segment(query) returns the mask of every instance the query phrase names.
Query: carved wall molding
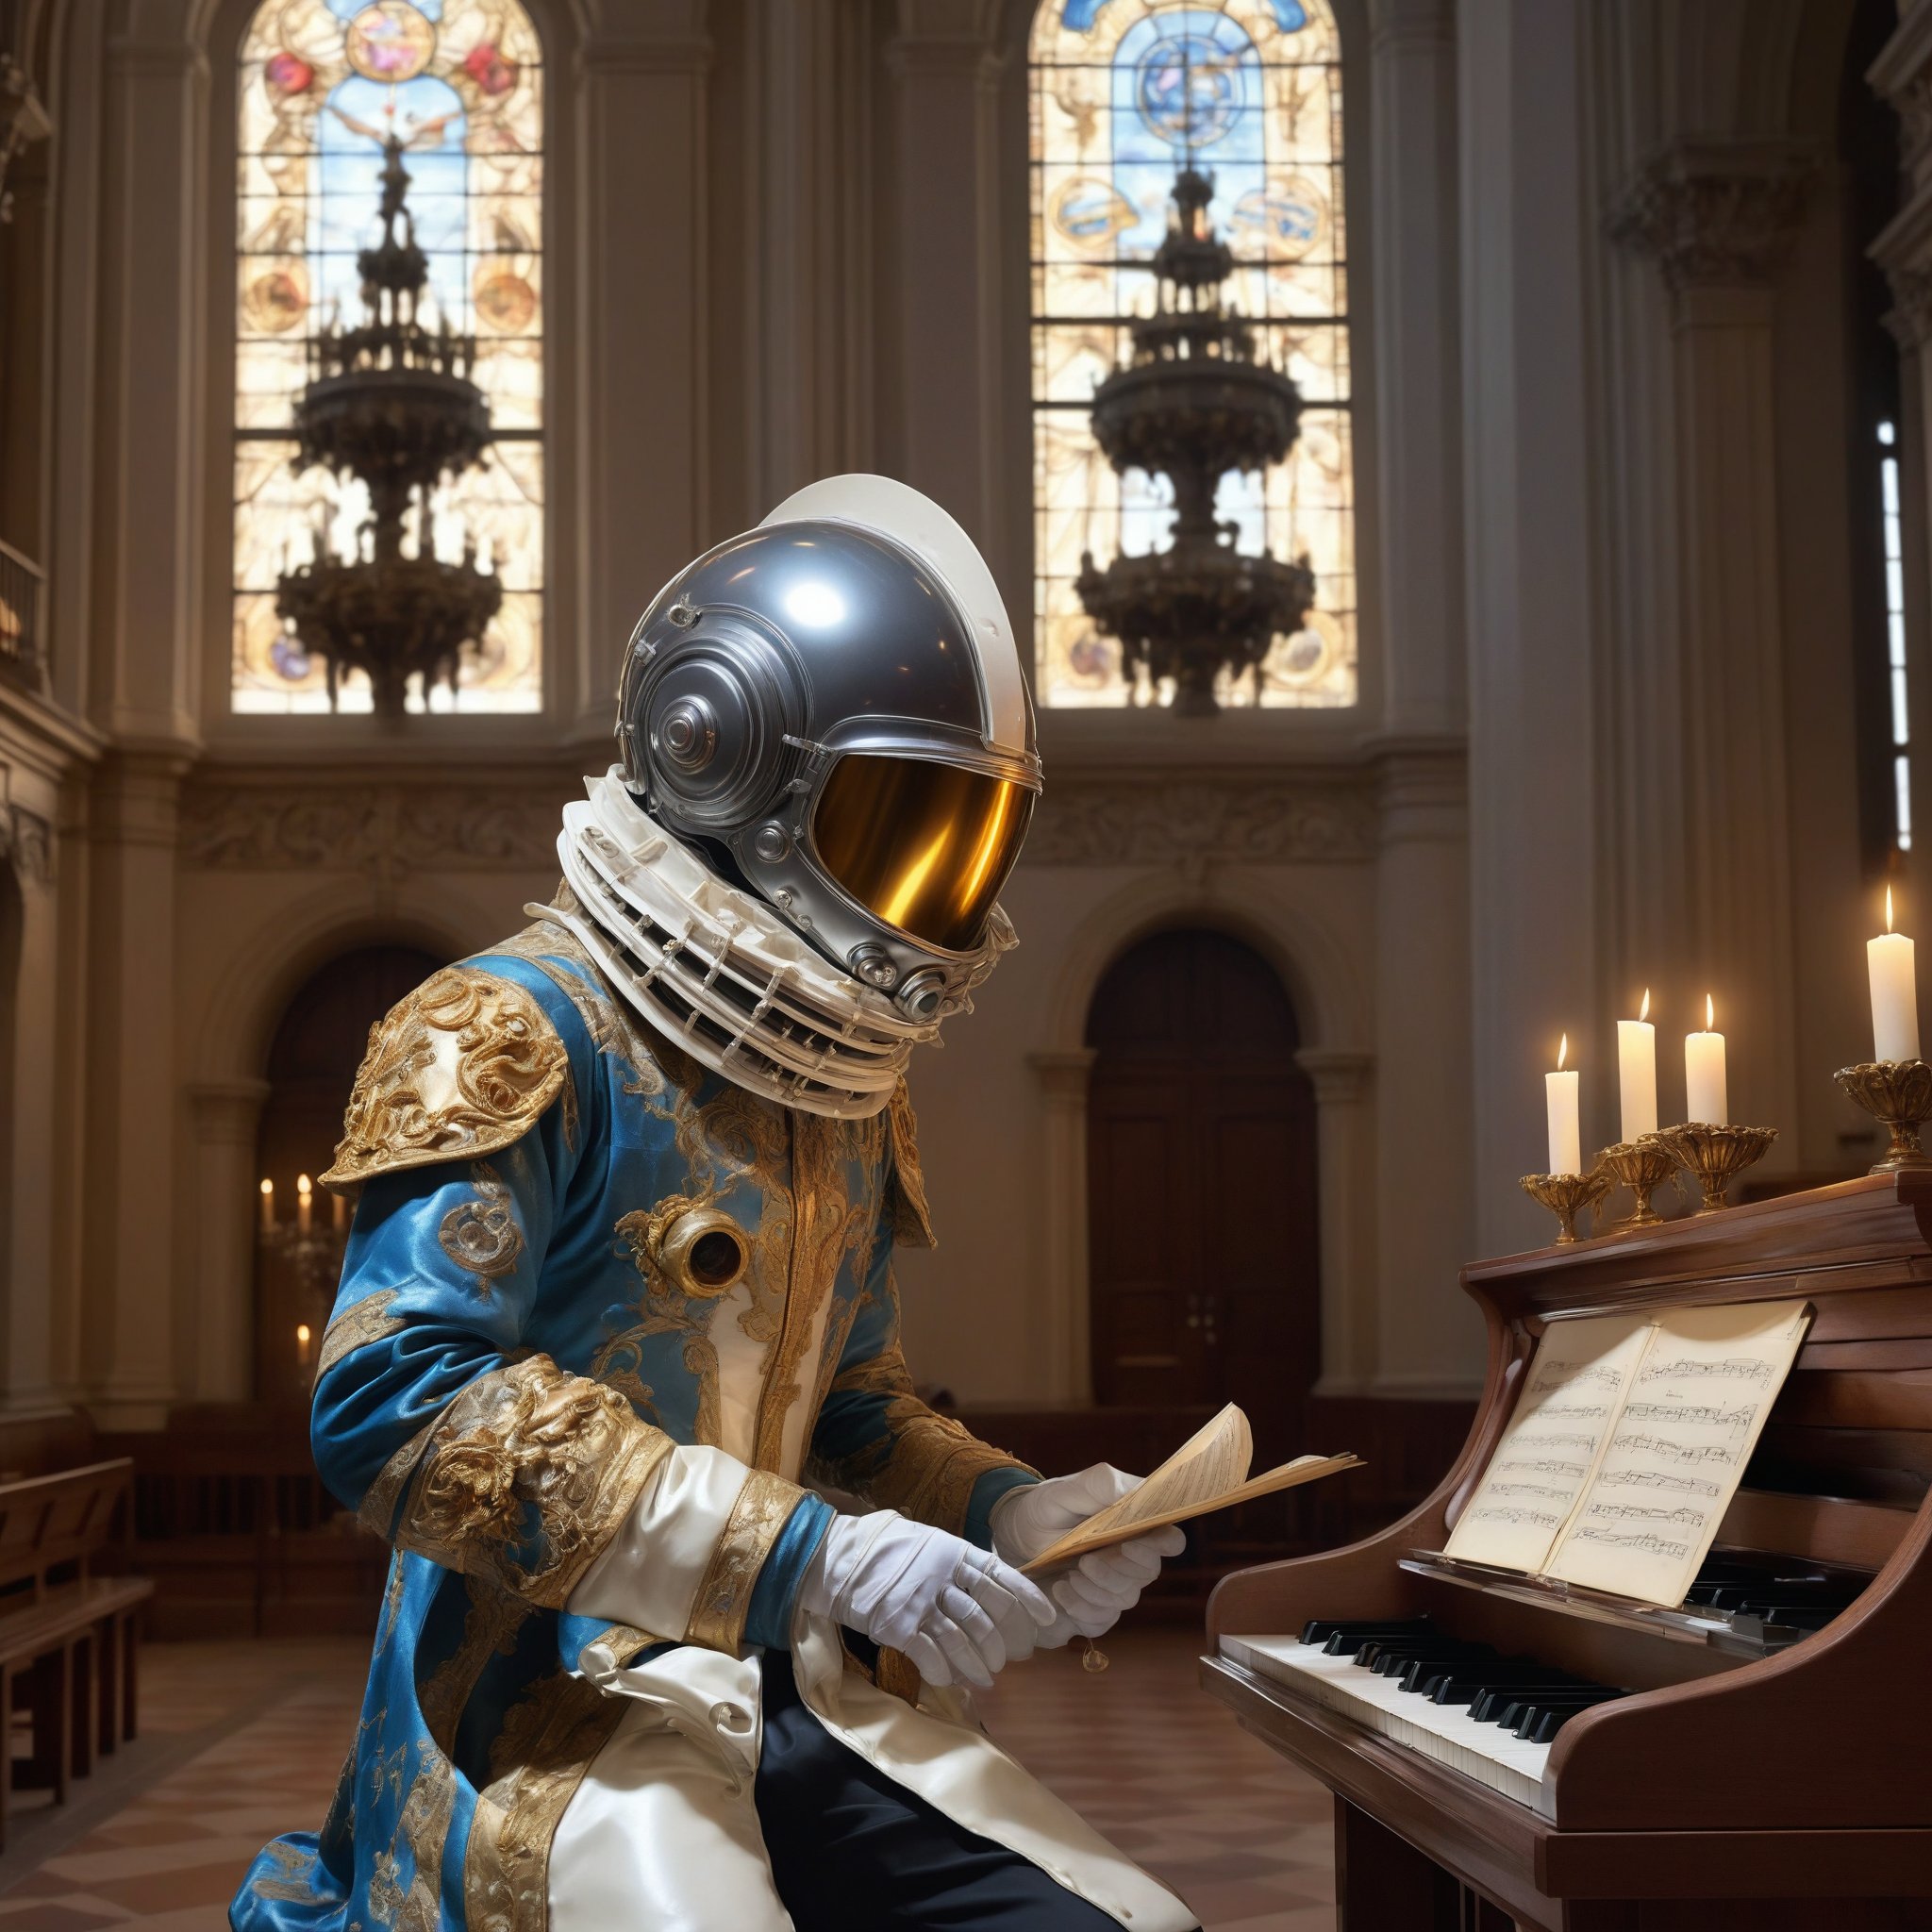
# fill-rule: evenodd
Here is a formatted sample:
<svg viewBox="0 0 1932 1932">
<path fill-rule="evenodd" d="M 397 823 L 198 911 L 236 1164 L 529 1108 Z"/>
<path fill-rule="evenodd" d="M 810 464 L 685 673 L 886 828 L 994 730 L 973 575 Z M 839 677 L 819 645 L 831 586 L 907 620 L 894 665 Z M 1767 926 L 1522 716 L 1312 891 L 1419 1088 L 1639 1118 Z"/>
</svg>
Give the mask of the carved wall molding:
<svg viewBox="0 0 1932 1932">
<path fill-rule="evenodd" d="M 1683 143 L 1655 155 L 1641 166 L 1609 212 L 1607 226 L 1613 238 L 1654 257 L 1673 291 L 1701 286 L 1762 283 L 1775 273 L 1796 233 L 1817 158 L 1808 147 L 1799 143 L 1753 142 L 1729 143 Z"/>
<path fill-rule="evenodd" d="M 379 785 L 324 789 L 311 785 L 218 784 L 191 786 L 182 799 L 179 850 L 183 864 L 201 869 L 467 870 L 543 869 L 553 866 L 562 804 L 575 791 L 574 783 L 523 788 Z"/>
<path fill-rule="evenodd" d="M 0 808 L 0 861 L 9 864 L 22 883 L 43 888 L 52 882 L 54 859 L 53 829 L 47 820 L 17 804 Z"/>
<path fill-rule="evenodd" d="M 1038 808 L 1023 861 L 1034 865 L 1200 865 L 1211 862 L 1259 864 L 1371 861 L 1376 854 L 1377 810 L 1371 788 L 1352 778 L 1327 783 L 1259 780 L 1152 779 L 1124 775 L 1118 778 L 1076 777 L 1050 782 Z"/>
</svg>

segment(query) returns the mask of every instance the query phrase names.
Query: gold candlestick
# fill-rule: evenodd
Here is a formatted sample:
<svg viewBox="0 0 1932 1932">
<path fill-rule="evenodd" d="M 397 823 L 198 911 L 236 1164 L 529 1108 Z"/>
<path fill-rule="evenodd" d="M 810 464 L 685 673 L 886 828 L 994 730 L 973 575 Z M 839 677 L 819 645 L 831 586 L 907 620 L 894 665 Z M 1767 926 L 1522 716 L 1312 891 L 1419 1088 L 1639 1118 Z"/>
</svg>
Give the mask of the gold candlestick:
<svg viewBox="0 0 1932 1932">
<path fill-rule="evenodd" d="M 1709 1123 L 1689 1123 L 1666 1129 L 1652 1137 L 1698 1178 L 1703 1197 L 1698 1214 L 1714 1212 L 1725 1207 L 1725 1190 L 1738 1174 L 1760 1158 L 1776 1138 L 1776 1130 Z"/>
<path fill-rule="evenodd" d="M 1573 1244 L 1578 1239 L 1574 1224 L 1577 1214 L 1602 1198 L 1611 1184 L 1609 1174 L 1599 1166 L 1582 1174 L 1532 1174 L 1520 1177 L 1520 1186 L 1557 1217 L 1559 1224 L 1558 1244 Z"/>
<path fill-rule="evenodd" d="M 1661 1224 L 1662 1218 L 1651 1204 L 1652 1192 L 1677 1171 L 1678 1159 L 1656 1136 L 1644 1136 L 1634 1141 L 1620 1142 L 1598 1155 L 1598 1165 L 1606 1169 L 1615 1181 L 1629 1189 L 1634 1200 L 1633 1211 L 1617 1225 L 1624 1230 Z"/>
<path fill-rule="evenodd" d="M 1890 1131 L 1890 1144 L 1885 1157 L 1869 1170 L 1873 1174 L 1932 1167 L 1932 1158 L 1922 1147 L 1920 1126 L 1932 1113 L 1932 1066 L 1920 1058 L 1863 1063 L 1840 1070 L 1834 1077 L 1850 1097 L 1883 1123 Z"/>
</svg>

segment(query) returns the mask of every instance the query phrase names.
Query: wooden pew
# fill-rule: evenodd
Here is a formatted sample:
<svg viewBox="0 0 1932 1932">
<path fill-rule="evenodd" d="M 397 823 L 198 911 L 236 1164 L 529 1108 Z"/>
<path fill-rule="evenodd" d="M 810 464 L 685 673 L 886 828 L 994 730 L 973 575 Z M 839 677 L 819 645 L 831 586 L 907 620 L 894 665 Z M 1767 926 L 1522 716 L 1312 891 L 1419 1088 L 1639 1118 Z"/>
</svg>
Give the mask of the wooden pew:
<svg viewBox="0 0 1932 1932">
<path fill-rule="evenodd" d="M 91 1771 L 95 1751 L 109 1752 L 136 1735 L 136 1612 L 154 1589 L 145 1578 L 92 1574 L 93 1564 L 124 1532 L 133 1466 L 125 1458 L 0 1485 L 0 1712 L 9 1723 L 17 1699 L 32 1713 L 34 1755 L 18 1768 L 21 1785 L 52 1786 L 57 1802 L 65 1802 L 71 1779 Z M 0 1775 L 0 1847 L 4 1847 L 15 1768 L 8 1761 Z"/>
</svg>

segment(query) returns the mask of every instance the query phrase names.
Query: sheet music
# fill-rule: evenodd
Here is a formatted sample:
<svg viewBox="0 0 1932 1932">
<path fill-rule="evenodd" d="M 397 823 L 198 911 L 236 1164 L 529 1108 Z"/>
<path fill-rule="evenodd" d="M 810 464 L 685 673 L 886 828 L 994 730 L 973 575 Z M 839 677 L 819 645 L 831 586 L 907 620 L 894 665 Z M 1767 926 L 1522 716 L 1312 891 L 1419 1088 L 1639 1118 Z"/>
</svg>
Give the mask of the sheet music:
<svg viewBox="0 0 1932 1932">
<path fill-rule="evenodd" d="M 1583 1495 L 1612 1431 L 1614 1422 L 1648 1345 L 1653 1323 L 1649 1314 L 1560 1319 L 1550 1324 L 1538 1346 L 1510 1422 L 1444 1548 L 1447 1556 L 1527 1572 L 1541 1571 Z"/>
<path fill-rule="evenodd" d="M 1600 1463 L 1547 1574 L 1557 1578 L 1675 1607 L 1698 1572 L 1804 1336 L 1809 1313 L 1805 1303 L 1783 1303 L 1671 1309 L 1661 1313 Z"/>
</svg>

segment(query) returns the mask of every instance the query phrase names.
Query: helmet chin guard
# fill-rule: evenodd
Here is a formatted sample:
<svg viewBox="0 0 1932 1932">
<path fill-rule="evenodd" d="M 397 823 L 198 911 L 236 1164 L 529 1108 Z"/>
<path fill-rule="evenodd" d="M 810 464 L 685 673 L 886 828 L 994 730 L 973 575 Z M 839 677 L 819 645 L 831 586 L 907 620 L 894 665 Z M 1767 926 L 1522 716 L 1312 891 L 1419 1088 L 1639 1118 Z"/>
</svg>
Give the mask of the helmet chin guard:
<svg viewBox="0 0 1932 1932">
<path fill-rule="evenodd" d="M 631 635 L 620 685 L 618 727 L 624 780 L 655 823 L 716 883 L 734 885 L 867 999 L 918 1032 L 958 1009 L 1012 939 L 996 893 L 1017 858 L 1041 778 L 1032 712 L 1010 626 L 990 572 L 962 529 L 930 499 L 886 477 L 833 477 L 795 494 L 759 526 L 699 557 L 658 594 Z M 580 901 L 594 912 L 597 892 L 572 874 Z"/>
</svg>

